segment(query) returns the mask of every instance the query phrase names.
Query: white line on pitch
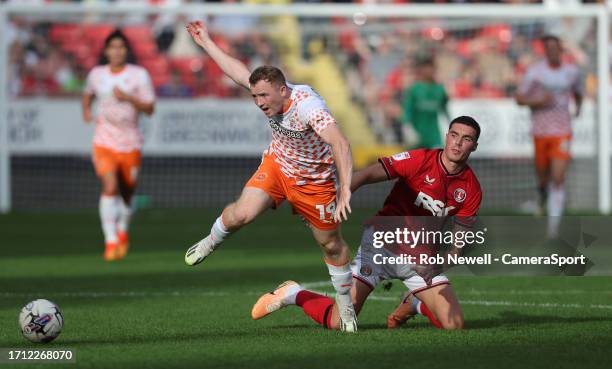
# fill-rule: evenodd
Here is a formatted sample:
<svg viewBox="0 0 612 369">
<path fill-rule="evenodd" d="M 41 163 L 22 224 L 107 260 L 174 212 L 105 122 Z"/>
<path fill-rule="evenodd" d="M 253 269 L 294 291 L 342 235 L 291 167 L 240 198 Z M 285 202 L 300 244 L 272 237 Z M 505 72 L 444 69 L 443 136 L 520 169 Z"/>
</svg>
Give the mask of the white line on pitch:
<svg viewBox="0 0 612 369">
<path fill-rule="evenodd" d="M 523 295 L 554 295 L 583 294 L 589 293 L 606 294 L 612 294 L 612 290 L 581 290 L 575 289 L 569 290 L 565 289 L 553 290 L 531 289 L 527 290 L 514 290 L 516 289 L 508 290 L 501 289 L 495 290 L 485 290 L 470 289 L 466 290 L 462 290 L 461 294 L 485 295 L 488 294 L 500 294 Z M 319 282 L 305 283 L 300 284 L 306 288 L 327 287 L 331 287 L 331 281 L 317 281 Z"/>
<path fill-rule="evenodd" d="M 217 291 L 161 292 L 132 291 L 114 292 L 50 292 L 29 292 L 25 293 L 13 292 L 0 292 L 0 297 L 9 298 L 13 297 L 26 298 L 31 298 L 44 296 L 55 297 L 106 298 L 123 297 L 127 298 L 136 297 L 178 297 L 201 296 L 216 296 L 223 297 L 234 296 L 238 293 L 221 292 Z M 460 303 L 464 305 L 487 306 L 529 307 L 548 308 L 597 309 L 612 310 L 612 305 L 596 304 L 590 304 L 588 305 L 576 304 L 544 303 L 500 301 L 474 300 L 461 300 Z M 399 297 L 371 295 L 367 299 L 377 301 L 399 301 Z M 249 291 L 247 292 L 240 292 L 241 295 L 258 296 L 263 292 Z M 309 288 L 322 282 L 316 282 L 314 283 L 306 283 L 302 286 Z M 313 291 L 324 294 L 327 292 L 319 291 Z M 326 286 L 330 282 L 325 282 Z"/>
<path fill-rule="evenodd" d="M 594 304 L 587 305 L 575 304 L 541 303 L 522 302 L 500 301 L 472 300 L 460 300 L 460 304 L 467 305 L 490 306 L 534 307 L 545 308 L 554 308 L 603 309 L 612 309 L 612 305 Z M 372 294 L 368 298 L 369 300 L 388 301 L 399 301 L 399 297 L 381 296 Z M 329 281 L 321 281 L 319 282 L 305 283 L 301 286 L 308 288 L 327 286 L 331 285 Z M 564 292 L 563 290 L 559 291 L 553 290 L 529 290 L 530 294 L 556 294 Z M 462 294 L 469 293 L 480 295 L 490 293 L 497 293 L 497 291 L 489 291 L 469 290 L 467 291 L 463 291 Z M 505 290 L 511 294 L 526 294 L 521 290 Z M 585 291 L 575 290 L 570 290 L 571 292 L 578 293 L 585 293 Z M 596 291 L 587 291 L 590 292 L 598 292 Z"/>
</svg>

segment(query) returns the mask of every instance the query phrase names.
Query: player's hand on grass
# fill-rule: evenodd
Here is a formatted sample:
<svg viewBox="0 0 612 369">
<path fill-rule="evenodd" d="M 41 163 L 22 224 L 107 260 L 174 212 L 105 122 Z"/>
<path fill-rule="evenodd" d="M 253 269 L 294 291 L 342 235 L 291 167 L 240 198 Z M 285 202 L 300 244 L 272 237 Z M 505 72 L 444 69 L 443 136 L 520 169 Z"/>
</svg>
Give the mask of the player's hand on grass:
<svg viewBox="0 0 612 369">
<path fill-rule="evenodd" d="M 337 196 L 337 201 L 336 208 L 334 214 L 334 220 L 336 223 L 340 223 L 344 220 L 348 220 L 348 216 L 352 211 L 350 206 L 350 202 L 351 194 L 350 187 L 346 186 L 342 186 L 338 191 Z"/>
<path fill-rule="evenodd" d="M 204 47 L 206 42 L 210 40 L 210 37 L 206 25 L 201 21 L 196 21 L 192 22 L 189 22 L 186 28 L 189 33 L 193 39 L 199 46 Z"/>
</svg>

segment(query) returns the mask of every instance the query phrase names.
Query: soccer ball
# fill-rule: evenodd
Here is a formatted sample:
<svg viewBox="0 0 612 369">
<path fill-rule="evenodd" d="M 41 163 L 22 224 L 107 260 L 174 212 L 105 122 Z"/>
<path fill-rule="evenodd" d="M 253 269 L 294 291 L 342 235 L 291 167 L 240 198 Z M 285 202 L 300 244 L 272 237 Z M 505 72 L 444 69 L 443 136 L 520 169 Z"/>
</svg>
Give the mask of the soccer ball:
<svg viewBox="0 0 612 369">
<path fill-rule="evenodd" d="M 62 331 L 64 320 L 63 316 L 58 306 L 49 300 L 43 299 L 37 299 L 25 305 L 22 309 L 19 315 L 19 323 L 23 336 L 32 342 L 39 343 L 44 343 L 49 342 L 56 338 Z"/>
</svg>

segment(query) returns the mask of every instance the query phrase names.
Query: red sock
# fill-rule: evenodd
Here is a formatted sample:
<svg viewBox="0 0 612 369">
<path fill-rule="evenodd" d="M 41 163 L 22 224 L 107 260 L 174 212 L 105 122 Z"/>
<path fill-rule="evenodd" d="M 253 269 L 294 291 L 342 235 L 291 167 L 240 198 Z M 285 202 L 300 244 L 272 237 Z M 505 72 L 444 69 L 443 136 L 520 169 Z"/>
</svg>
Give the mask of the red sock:
<svg viewBox="0 0 612 369">
<path fill-rule="evenodd" d="M 424 303 L 420 302 L 419 305 L 419 309 L 421 314 L 427 317 L 434 326 L 438 328 L 443 328 L 442 325 L 431 311 Z"/>
<path fill-rule="evenodd" d="M 296 297 L 296 305 L 297 305 L 303 308 L 304 312 L 319 324 L 324 326 L 325 328 L 329 328 L 331 323 L 332 311 L 334 304 L 334 300 L 326 296 L 322 295 L 306 290 L 301 290 Z"/>
</svg>

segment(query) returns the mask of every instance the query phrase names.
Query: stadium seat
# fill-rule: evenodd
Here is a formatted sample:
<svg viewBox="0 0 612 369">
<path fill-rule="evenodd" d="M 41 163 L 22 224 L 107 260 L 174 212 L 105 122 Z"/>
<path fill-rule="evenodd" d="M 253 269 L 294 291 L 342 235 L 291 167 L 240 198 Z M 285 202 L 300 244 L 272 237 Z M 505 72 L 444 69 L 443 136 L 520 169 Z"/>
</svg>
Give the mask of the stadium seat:
<svg viewBox="0 0 612 369">
<path fill-rule="evenodd" d="M 183 58 L 175 58 L 170 61 L 172 68 L 176 69 L 182 74 L 191 74 L 199 72 L 203 69 L 204 65 L 203 60 L 199 57 L 187 57 Z"/>
<path fill-rule="evenodd" d="M 156 56 L 158 53 L 157 45 L 153 42 L 149 41 L 142 42 L 129 42 L 137 59 L 139 60 Z"/>
<path fill-rule="evenodd" d="M 154 42 L 150 27 L 148 26 L 129 26 L 122 29 L 123 32 L 133 45 L 137 43 L 144 42 Z"/>
<path fill-rule="evenodd" d="M 51 41 L 55 43 L 63 43 L 67 36 L 68 35 L 79 30 L 79 25 L 75 24 L 56 23 L 51 25 L 49 32 L 49 36 Z"/>
<path fill-rule="evenodd" d="M 84 36 L 90 41 L 92 45 L 103 45 L 103 43 L 106 38 L 116 27 L 112 25 L 108 24 L 90 24 L 83 27 Z"/>
</svg>

